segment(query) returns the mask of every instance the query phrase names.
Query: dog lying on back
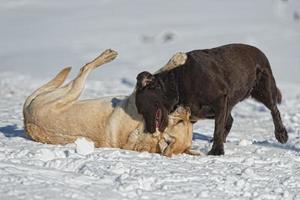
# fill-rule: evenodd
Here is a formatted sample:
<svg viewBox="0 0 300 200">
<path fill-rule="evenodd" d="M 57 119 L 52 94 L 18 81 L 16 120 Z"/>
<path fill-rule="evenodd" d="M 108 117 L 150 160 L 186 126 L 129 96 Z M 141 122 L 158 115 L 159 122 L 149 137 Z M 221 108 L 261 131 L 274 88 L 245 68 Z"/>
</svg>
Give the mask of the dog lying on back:
<svg viewBox="0 0 300 200">
<path fill-rule="evenodd" d="M 136 105 L 139 113 L 143 115 L 146 124 L 146 128 L 145 132 L 153 133 L 158 128 L 162 133 L 168 125 L 168 115 L 178 105 L 188 106 L 191 110 L 191 121 L 194 122 L 200 119 L 215 119 L 215 128 L 213 138 L 213 145 L 208 154 L 213 155 L 219 155 L 224 154 L 224 143 L 233 123 L 231 112 L 234 106 L 239 102 L 250 96 L 256 100 L 264 104 L 271 112 L 275 129 L 275 137 L 281 143 L 286 143 L 288 139 L 288 134 L 282 122 L 279 110 L 276 105 L 281 102 L 282 95 L 276 85 L 269 62 L 265 55 L 258 49 L 249 45 L 239 44 L 231 44 L 215 48 L 202 50 L 196 50 L 186 53 L 187 59 L 185 63 L 176 68 L 158 73 L 153 75 L 148 72 L 142 72 L 137 77 Z"/>
<path fill-rule="evenodd" d="M 135 91 L 130 96 L 116 97 L 108 97 L 96 99 L 83 100 L 79 101 L 78 99 L 84 87 L 86 79 L 92 70 L 114 59 L 118 54 L 111 50 L 107 50 L 91 62 L 82 67 L 79 74 L 74 80 L 62 87 L 61 87 L 70 71 L 70 68 L 65 68 L 52 80 L 38 89 L 26 99 L 23 110 L 24 118 L 24 124 L 26 132 L 33 140 L 44 143 L 57 144 L 65 144 L 74 142 L 79 137 L 84 137 L 93 141 L 96 147 L 111 147 L 139 151 L 147 151 L 153 153 L 158 153 L 168 156 L 181 153 L 198 154 L 190 150 L 192 139 L 192 126 L 189 120 L 190 115 L 190 111 L 183 107 L 179 107 L 170 115 L 167 127 L 163 133 L 158 131 L 153 135 L 144 133 L 144 125 L 142 117 L 138 114 L 135 103 Z M 177 54 L 159 71 L 168 70 L 184 62 L 186 58 L 184 54 Z"/>
</svg>

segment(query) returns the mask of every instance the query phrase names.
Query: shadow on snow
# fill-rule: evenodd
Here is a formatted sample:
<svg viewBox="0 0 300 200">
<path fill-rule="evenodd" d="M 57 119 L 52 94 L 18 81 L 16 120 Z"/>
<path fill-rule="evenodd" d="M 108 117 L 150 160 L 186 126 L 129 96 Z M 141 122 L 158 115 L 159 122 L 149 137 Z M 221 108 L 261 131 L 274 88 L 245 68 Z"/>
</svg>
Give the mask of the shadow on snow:
<svg viewBox="0 0 300 200">
<path fill-rule="evenodd" d="M 212 138 L 213 137 L 209 136 L 199 133 L 195 132 L 193 132 L 193 136 L 192 140 L 194 141 L 195 140 L 201 140 L 211 142 Z"/>
<path fill-rule="evenodd" d="M 20 137 L 28 139 L 30 139 L 25 133 L 24 129 L 22 129 L 18 128 L 16 124 L 12 124 L 14 125 L 8 125 L 1 127 L 0 128 L 0 133 L 3 133 L 4 136 L 9 138 L 14 137 Z"/>
<path fill-rule="evenodd" d="M 300 152 L 300 149 L 296 147 L 291 144 L 284 144 L 276 143 L 268 141 L 257 141 L 253 142 L 254 145 L 266 147 L 270 147 L 277 148 L 285 150 L 295 151 L 296 152 Z"/>
</svg>

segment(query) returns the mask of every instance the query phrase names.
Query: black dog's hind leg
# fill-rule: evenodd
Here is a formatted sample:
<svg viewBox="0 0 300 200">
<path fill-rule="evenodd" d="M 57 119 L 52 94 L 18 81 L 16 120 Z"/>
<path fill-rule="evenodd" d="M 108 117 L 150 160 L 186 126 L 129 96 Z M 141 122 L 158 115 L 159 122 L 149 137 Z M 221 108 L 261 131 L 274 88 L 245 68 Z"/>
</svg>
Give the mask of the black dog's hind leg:
<svg viewBox="0 0 300 200">
<path fill-rule="evenodd" d="M 232 127 L 233 121 L 234 121 L 232 116 L 230 112 L 229 115 L 228 115 L 225 127 L 224 136 L 224 142 L 226 142 L 226 139 Z"/>
<path fill-rule="evenodd" d="M 276 105 L 271 108 L 271 112 L 275 128 L 275 136 L 277 140 L 281 143 L 286 143 L 288 139 L 288 135 L 286 129 L 283 124 L 281 118 L 280 113 Z"/>
<path fill-rule="evenodd" d="M 225 95 L 220 98 L 217 101 L 214 106 L 215 110 L 215 126 L 213 138 L 213 144 L 212 148 L 208 153 L 208 155 L 223 155 L 224 153 L 224 138 L 225 126 L 228 113 L 228 99 L 226 95 Z"/>
<path fill-rule="evenodd" d="M 275 136 L 277 140 L 281 143 L 286 143 L 288 139 L 288 135 L 286 130 L 282 122 L 279 110 L 278 111 L 277 103 L 280 103 L 281 97 L 280 91 L 277 89 L 276 84 L 271 71 L 264 71 L 257 84 L 251 94 L 252 97 L 258 101 L 264 104 L 271 112 L 275 129 Z"/>
</svg>

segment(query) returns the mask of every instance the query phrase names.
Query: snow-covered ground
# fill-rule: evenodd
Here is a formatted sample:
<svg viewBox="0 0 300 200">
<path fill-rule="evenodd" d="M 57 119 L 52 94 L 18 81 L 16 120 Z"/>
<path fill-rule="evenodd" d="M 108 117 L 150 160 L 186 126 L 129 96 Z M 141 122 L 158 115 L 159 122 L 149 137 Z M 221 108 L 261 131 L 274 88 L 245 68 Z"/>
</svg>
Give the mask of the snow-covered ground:
<svg viewBox="0 0 300 200">
<path fill-rule="evenodd" d="M 177 0 L 164 1 L 156 0 L 151 1 L 129 0 L 110 1 L 106 0 L 99 1 L 25 0 L 0 0 L 0 158 L 0 199 L 167 199 L 300 199 L 300 80 L 299 76 L 300 72 L 300 2 L 296 0 L 254 0 L 250 1 L 230 0 L 226 1 L 208 0 L 181 1 Z M 271 115 L 262 105 L 250 99 L 239 104 L 233 111 L 234 124 L 225 147 L 225 156 L 215 157 L 209 156 L 195 157 L 184 154 L 168 158 L 155 154 L 133 152 L 118 149 L 100 148 L 87 155 L 79 154 L 75 143 L 64 146 L 40 144 L 27 138 L 23 130 L 22 105 L 26 96 L 56 73 L 65 65 L 74 65 L 72 76 L 76 74 L 81 65 L 93 58 L 106 48 L 113 48 L 119 52 L 119 58 L 97 70 L 88 82 L 83 98 L 94 98 L 105 95 L 128 94 L 133 90 L 137 73 L 147 69 L 153 71 L 163 64 L 177 51 L 186 51 L 198 48 L 208 48 L 232 42 L 242 42 L 255 45 L 262 49 L 269 58 L 279 87 L 282 91 L 284 100 L 280 108 L 283 120 L 289 132 L 289 142 L 284 145 L 277 143 L 274 136 Z M 213 130 L 213 121 L 205 120 L 197 123 L 194 127 L 193 149 L 207 152 L 210 148 L 210 141 Z"/>
</svg>

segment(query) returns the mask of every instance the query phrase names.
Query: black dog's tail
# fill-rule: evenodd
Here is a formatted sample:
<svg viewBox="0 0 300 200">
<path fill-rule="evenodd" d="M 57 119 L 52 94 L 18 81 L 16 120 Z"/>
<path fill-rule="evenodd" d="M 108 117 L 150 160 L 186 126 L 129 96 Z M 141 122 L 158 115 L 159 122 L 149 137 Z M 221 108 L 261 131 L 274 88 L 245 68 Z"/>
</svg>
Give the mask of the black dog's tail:
<svg viewBox="0 0 300 200">
<path fill-rule="evenodd" d="M 265 55 L 261 52 L 260 52 L 265 60 L 266 61 L 262 64 L 256 66 L 256 74 L 257 82 L 251 94 L 252 97 L 260 102 L 269 101 L 271 101 L 268 103 L 277 104 L 281 104 L 282 100 L 282 94 L 280 90 L 277 86 L 275 79 L 272 72 L 270 64 L 268 60 Z"/>
<path fill-rule="evenodd" d="M 271 85 L 270 86 L 272 91 L 269 92 L 273 93 L 271 95 L 273 98 L 273 102 L 274 100 L 277 104 L 281 104 L 282 100 L 282 94 L 280 90 L 277 86 L 274 76 L 272 72 L 270 63 L 265 54 L 259 50 L 262 55 L 264 59 L 264 63 L 265 64 L 261 65 L 265 67 L 262 69 L 258 69 L 257 73 L 260 73 L 259 74 L 259 79 L 266 79 L 270 80 L 268 81 Z M 258 72 L 263 72 L 261 73 Z"/>
</svg>

